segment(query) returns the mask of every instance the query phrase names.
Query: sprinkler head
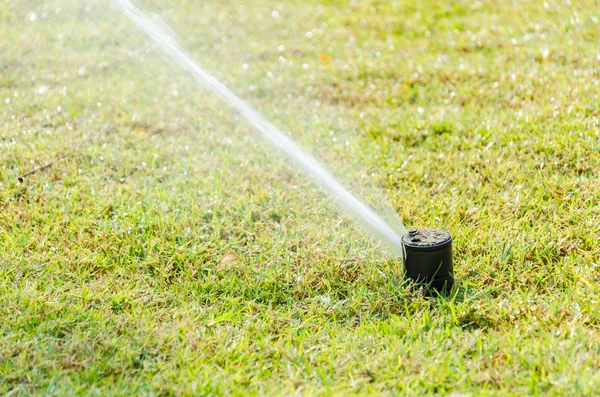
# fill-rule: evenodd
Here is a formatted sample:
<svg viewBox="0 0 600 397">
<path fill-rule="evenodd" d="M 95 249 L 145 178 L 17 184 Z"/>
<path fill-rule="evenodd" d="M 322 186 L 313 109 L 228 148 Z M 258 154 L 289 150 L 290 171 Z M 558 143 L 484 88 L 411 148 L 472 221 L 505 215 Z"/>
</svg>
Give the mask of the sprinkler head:
<svg viewBox="0 0 600 397">
<path fill-rule="evenodd" d="M 402 243 L 404 251 L 404 257 L 405 277 L 426 288 L 426 292 L 430 295 L 440 294 L 447 295 L 451 292 L 454 284 L 452 253 L 452 237 L 447 231 L 431 229 L 412 229 L 402 237 Z"/>
</svg>

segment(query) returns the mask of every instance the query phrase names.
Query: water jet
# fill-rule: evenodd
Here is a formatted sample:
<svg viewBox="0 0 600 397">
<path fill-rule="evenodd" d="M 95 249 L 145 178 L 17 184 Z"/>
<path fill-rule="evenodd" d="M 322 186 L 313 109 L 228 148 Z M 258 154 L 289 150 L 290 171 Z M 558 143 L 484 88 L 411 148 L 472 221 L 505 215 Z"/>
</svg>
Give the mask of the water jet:
<svg viewBox="0 0 600 397">
<path fill-rule="evenodd" d="M 370 236 L 384 245 L 396 256 L 402 256 L 401 236 L 406 231 L 402 223 L 398 225 L 398 231 L 393 228 L 378 214 L 369 206 L 364 203 L 341 184 L 338 179 L 309 153 L 299 146 L 296 142 L 258 112 L 247 102 L 243 100 L 206 70 L 183 49 L 171 33 L 153 21 L 145 11 L 130 0 L 113 0 L 113 2 L 128 19 L 157 44 L 160 49 L 173 61 L 180 67 L 188 72 L 198 83 L 211 91 L 235 111 L 246 119 L 265 139 L 282 152 L 302 170 L 333 199 L 344 212 L 355 220 Z"/>
</svg>

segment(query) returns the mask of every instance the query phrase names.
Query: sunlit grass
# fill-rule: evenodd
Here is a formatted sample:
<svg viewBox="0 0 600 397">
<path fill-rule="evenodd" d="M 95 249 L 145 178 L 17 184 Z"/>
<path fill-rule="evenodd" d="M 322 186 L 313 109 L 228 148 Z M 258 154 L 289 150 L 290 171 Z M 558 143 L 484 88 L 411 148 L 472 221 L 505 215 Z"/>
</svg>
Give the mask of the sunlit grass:
<svg viewBox="0 0 600 397">
<path fill-rule="evenodd" d="M 3 1 L 0 10 L 0 391 L 19 395 L 124 394 L 364 394 L 597 394 L 600 381 L 600 288 L 600 147 L 598 119 L 598 5 L 594 2 L 456 2 L 450 7 L 443 2 L 315 1 L 278 4 L 263 0 L 241 5 L 233 1 L 183 2 L 170 11 L 163 3 L 146 4 L 172 25 L 186 48 L 233 89 L 339 171 L 352 185 L 378 183 L 406 224 L 443 228 L 454 234 L 458 294 L 447 300 L 428 300 L 402 283 L 399 263 L 380 251 L 304 178 L 250 133 L 250 128 L 180 74 L 114 10 L 83 5 L 66 7 L 59 13 L 48 2 Z M 20 175 L 71 151 L 48 169 L 18 181 Z"/>
</svg>

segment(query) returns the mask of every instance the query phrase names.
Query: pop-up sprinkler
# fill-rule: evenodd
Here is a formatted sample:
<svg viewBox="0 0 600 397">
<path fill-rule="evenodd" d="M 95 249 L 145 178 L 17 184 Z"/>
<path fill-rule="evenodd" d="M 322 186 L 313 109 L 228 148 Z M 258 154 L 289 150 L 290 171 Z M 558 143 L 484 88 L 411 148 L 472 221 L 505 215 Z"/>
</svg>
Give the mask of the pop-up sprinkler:
<svg viewBox="0 0 600 397">
<path fill-rule="evenodd" d="M 447 295 L 451 292 L 454 284 L 452 252 L 452 237 L 447 231 L 431 229 L 412 229 L 402 237 L 402 242 L 404 253 L 405 277 L 413 281 L 418 285 L 425 286 L 428 293 Z"/>
</svg>

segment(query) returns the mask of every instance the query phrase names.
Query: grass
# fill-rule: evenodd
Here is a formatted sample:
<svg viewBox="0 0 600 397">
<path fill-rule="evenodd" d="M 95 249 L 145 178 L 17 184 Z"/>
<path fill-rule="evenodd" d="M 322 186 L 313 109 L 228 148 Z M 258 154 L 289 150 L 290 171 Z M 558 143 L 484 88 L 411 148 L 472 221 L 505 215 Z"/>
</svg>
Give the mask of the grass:
<svg viewBox="0 0 600 397">
<path fill-rule="evenodd" d="M 242 6 L 234 1 L 180 2 L 170 9 L 165 2 L 147 4 L 178 32 L 184 46 L 211 71 L 342 174 L 344 179 L 379 206 L 382 201 L 371 185 L 379 185 L 407 225 L 447 228 L 454 236 L 458 293 L 450 299 L 427 299 L 401 281 L 400 264 L 378 249 L 301 175 L 252 135 L 250 127 L 169 64 L 129 23 L 104 4 L 3 0 L 0 5 L 0 393 L 4 395 L 290 395 L 405 394 L 508 395 L 597 395 L 600 382 L 600 180 L 598 2 L 428 1 L 313 1 L 282 3 L 258 0 Z M 19 175 L 74 150 L 51 167 L 19 181 Z"/>
</svg>

